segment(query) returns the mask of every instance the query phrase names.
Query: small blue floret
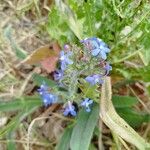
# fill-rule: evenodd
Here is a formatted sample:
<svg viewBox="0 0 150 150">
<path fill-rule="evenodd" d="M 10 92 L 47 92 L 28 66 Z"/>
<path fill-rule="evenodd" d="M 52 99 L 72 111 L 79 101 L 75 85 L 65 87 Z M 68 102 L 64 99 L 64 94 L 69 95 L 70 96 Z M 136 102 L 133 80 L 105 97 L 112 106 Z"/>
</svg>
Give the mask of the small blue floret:
<svg viewBox="0 0 150 150">
<path fill-rule="evenodd" d="M 38 90 L 37 90 L 41 96 L 43 93 L 47 93 L 48 91 L 48 87 L 45 82 L 43 82 Z"/>
<path fill-rule="evenodd" d="M 87 48 L 91 50 L 91 51 L 92 56 L 99 56 L 103 59 L 106 60 L 107 56 L 106 54 L 110 52 L 110 50 L 105 42 L 104 43 L 101 39 L 94 37 L 92 38 L 87 38 L 81 41 L 81 42 L 85 44 Z"/>
<path fill-rule="evenodd" d="M 68 116 L 69 114 L 73 116 L 76 116 L 77 114 L 75 110 L 75 108 L 69 100 L 68 103 L 66 107 L 65 108 L 64 113 L 63 111 L 64 116 Z"/>
<path fill-rule="evenodd" d="M 47 107 L 49 105 L 56 103 L 58 98 L 56 98 L 58 97 L 50 93 L 45 93 L 41 95 L 41 97 L 45 106 Z"/>
<path fill-rule="evenodd" d="M 93 85 L 91 86 L 98 84 L 103 84 L 102 76 L 98 74 L 94 75 L 91 75 L 86 77 L 85 80 L 89 83 L 91 84 L 89 85 Z"/>
<path fill-rule="evenodd" d="M 62 70 L 56 70 L 54 73 L 54 80 L 57 81 L 61 80 L 62 79 L 64 74 Z"/>
<path fill-rule="evenodd" d="M 72 52 L 68 51 L 70 52 L 66 52 L 62 51 L 60 52 L 60 56 L 61 70 L 63 71 L 68 67 L 66 66 L 73 64 L 73 61 L 69 58 L 72 54 Z"/>
<path fill-rule="evenodd" d="M 105 72 L 106 70 L 105 76 L 107 76 L 112 69 L 112 66 L 107 62 L 105 66 L 104 65 Z"/>
<path fill-rule="evenodd" d="M 81 106 L 84 107 L 87 112 L 90 112 L 91 110 L 90 106 L 93 102 L 93 100 L 88 99 L 90 98 L 86 98 L 81 102 Z"/>
<path fill-rule="evenodd" d="M 37 90 L 40 95 L 43 102 L 46 107 L 49 105 L 50 105 L 57 102 L 58 97 L 57 96 L 50 93 L 49 94 L 48 87 L 46 84 L 46 83 L 43 82 L 43 83 L 38 90 Z"/>
</svg>

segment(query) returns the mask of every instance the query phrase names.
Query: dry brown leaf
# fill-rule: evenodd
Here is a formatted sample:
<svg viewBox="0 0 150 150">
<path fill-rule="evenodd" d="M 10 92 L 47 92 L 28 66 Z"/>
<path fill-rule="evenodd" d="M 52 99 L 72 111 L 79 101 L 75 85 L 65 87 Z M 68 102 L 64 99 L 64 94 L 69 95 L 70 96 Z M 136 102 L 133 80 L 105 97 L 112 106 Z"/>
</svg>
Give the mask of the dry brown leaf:
<svg viewBox="0 0 150 150">
<path fill-rule="evenodd" d="M 57 42 L 52 43 L 51 45 L 47 45 L 37 49 L 29 56 L 25 62 L 26 63 L 31 64 L 31 65 L 40 63 L 44 69 L 46 69 L 48 73 L 49 73 L 55 70 L 59 55 L 60 49 L 60 47 Z"/>
</svg>

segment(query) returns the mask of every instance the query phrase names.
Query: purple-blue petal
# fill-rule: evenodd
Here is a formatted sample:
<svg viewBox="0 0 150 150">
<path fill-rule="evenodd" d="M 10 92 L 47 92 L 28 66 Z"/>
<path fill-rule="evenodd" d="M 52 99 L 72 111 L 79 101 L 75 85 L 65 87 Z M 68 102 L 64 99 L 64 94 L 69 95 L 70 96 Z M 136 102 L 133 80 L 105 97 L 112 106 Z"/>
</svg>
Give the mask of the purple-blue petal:
<svg viewBox="0 0 150 150">
<path fill-rule="evenodd" d="M 57 81 L 62 79 L 63 77 L 63 71 L 61 70 L 56 70 L 53 75 L 54 76 L 54 80 L 56 80 Z"/>
<path fill-rule="evenodd" d="M 100 53 L 100 49 L 99 48 L 95 48 L 97 49 L 93 49 L 92 52 L 91 50 L 92 56 L 96 56 Z"/>
<path fill-rule="evenodd" d="M 60 54 L 60 56 L 64 56 L 65 52 L 64 54 L 64 51 L 61 51 Z"/>
<path fill-rule="evenodd" d="M 61 64 L 61 70 L 64 71 L 67 67 L 67 66 L 66 62 L 62 61 Z"/>
<path fill-rule="evenodd" d="M 71 103 L 70 101 L 69 101 L 66 106 L 63 114 L 66 116 L 70 114 L 70 115 L 75 116 L 76 116 L 77 112 L 76 114 L 75 108 Z"/>
<path fill-rule="evenodd" d="M 106 52 L 105 52 L 101 50 L 100 53 L 102 59 L 106 60 L 107 56 L 106 57 Z"/>
<path fill-rule="evenodd" d="M 95 37 L 91 38 L 88 38 L 81 41 L 86 45 L 87 45 L 87 47 L 90 51 L 91 49 L 92 56 L 99 56 L 103 59 L 105 60 L 107 58 L 106 53 L 109 53 L 110 51 L 110 50 L 105 42 L 104 43 L 101 39 Z"/>
<path fill-rule="evenodd" d="M 69 51 L 65 53 L 64 51 L 61 51 L 60 58 L 61 70 L 65 70 L 66 69 L 68 65 L 73 64 L 73 62 L 69 57 L 70 55 L 71 57 L 72 53 L 73 52 Z"/>
<path fill-rule="evenodd" d="M 44 82 L 43 82 L 40 87 L 41 88 L 37 89 L 37 92 L 41 95 L 44 93 L 48 93 L 48 87 L 46 83 Z"/>
<path fill-rule="evenodd" d="M 111 50 L 107 47 L 106 46 L 103 50 L 107 53 L 111 52 L 109 51 Z"/>
<path fill-rule="evenodd" d="M 92 104 L 93 102 L 93 100 L 89 100 L 89 102 L 87 103 Z"/>
<path fill-rule="evenodd" d="M 80 105 L 85 108 L 86 111 L 89 112 L 91 111 L 90 106 L 93 102 L 94 101 L 88 98 L 85 98 L 81 103 Z"/>
<path fill-rule="evenodd" d="M 63 112 L 64 116 L 67 116 L 69 114 L 69 110 L 67 109 Z"/>
<path fill-rule="evenodd" d="M 98 83 L 98 84 L 102 84 L 103 82 L 102 77 L 101 79 L 102 76 L 98 74 L 95 75 L 87 76 L 85 79 L 87 82 L 91 84 L 91 86 L 92 86 Z"/>
<path fill-rule="evenodd" d="M 70 112 L 72 116 L 76 116 L 77 114 L 74 110 Z"/>
<path fill-rule="evenodd" d="M 88 107 L 84 110 L 86 110 L 86 112 L 90 112 L 92 110 Z"/>
<path fill-rule="evenodd" d="M 92 85 L 94 85 L 95 84 L 94 79 L 93 77 L 89 76 L 85 78 L 86 81 Z"/>
<path fill-rule="evenodd" d="M 112 69 L 112 66 L 107 62 L 104 68 L 106 72 L 105 76 L 106 74 L 107 76 Z"/>
<path fill-rule="evenodd" d="M 57 102 L 58 97 L 50 93 L 43 93 L 41 96 L 43 102 L 45 106 L 47 106 Z"/>
</svg>

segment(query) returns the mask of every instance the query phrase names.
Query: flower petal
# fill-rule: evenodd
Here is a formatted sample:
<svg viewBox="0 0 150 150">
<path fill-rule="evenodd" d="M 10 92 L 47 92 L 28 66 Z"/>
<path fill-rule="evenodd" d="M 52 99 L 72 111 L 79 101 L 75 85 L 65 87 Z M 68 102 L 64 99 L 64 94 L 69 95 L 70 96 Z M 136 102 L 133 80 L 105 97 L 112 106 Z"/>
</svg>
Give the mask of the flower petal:
<svg viewBox="0 0 150 150">
<path fill-rule="evenodd" d="M 100 53 L 102 59 L 106 60 L 107 57 L 105 52 L 101 50 Z"/>
<path fill-rule="evenodd" d="M 92 53 L 93 56 L 97 56 L 100 52 L 100 49 L 98 48 L 94 49 L 93 49 L 91 53 Z"/>
</svg>

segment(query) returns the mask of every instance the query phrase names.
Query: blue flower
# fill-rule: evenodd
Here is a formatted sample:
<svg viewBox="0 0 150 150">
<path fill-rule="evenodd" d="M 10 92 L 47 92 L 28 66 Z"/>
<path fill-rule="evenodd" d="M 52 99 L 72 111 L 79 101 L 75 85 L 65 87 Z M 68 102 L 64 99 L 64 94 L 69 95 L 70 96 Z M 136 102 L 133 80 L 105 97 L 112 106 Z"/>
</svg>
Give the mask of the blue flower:
<svg viewBox="0 0 150 150">
<path fill-rule="evenodd" d="M 43 82 L 38 90 L 37 88 L 37 90 L 39 93 L 41 96 L 43 93 L 47 93 L 48 91 L 48 87 L 45 82 Z"/>
<path fill-rule="evenodd" d="M 110 52 L 110 50 L 106 44 L 106 43 L 101 40 L 101 39 L 94 37 L 92 38 L 88 38 L 81 41 L 83 43 L 87 46 L 87 49 L 88 47 L 91 51 L 92 56 L 99 56 L 103 59 L 106 60 L 107 56 L 106 54 Z"/>
<path fill-rule="evenodd" d="M 102 77 L 101 79 L 102 76 L 98 74 L 94 75 L 91 75 L 86 77 L 85 80 L 89 83 L 91 84 L 89 85 L 93 85 L 92 86 L 96 84 L 102 84 L 103 82 Z"/>
<path fill-rule="evenodd" d="M 50 93 L 43 93 L 41 96 L 42 99 L 45 106 L 47 107 L 49 105 L 56 103 L 58 98 L 57 96 Z"/>
<path fill-rule="evenodd" d="M 73 64 L 73 61 L 69 58 L 72 54 L 72 52 L 70 52 L 70 51 L 65 53 L 64 51 L 61 51 L 60 54 L 61 68 L 61 70 L 65 70 L 66 69 L 68 65 Z"/>
<path fill-rule="evenodd" d="M 40 95 L 43 102 L 46 107 L 49 105 L 50 105 L 56 102 L 58 98 L 58 97 L 50 93 L 49 94 L 48 87 L 44 81 L 43 83 L 38 90 L 37 90 Z"/>
<path fill-rule="evenodd" d="M 109 65 L 108 61 L 104 67 L 105 71 L 106 71 L 105 76 L 107 76 L 112 69 L 112 65 L 111 67 L 110 64 Z"/>
<path fill-rule="evenodd" d="M 66 107 L 65 108 L 64 113 L 63 111 L 64 116 L 66 116 L 70 114 L 70 115 L 74 116 L 78 115 L 77 114 L 75 110 L 75 108 L 69 100 L 68 103 Z"/>
<path fill-rule="evenodd" d="M 87 112 L 90 112 L 91 110 L 89 104 L 90 106 L 93 102 L 93 100 L 88 99 L 90 98 L 86 98 L 81 102 L 81 106 L 84 107 Z"/>
<path fill-rule="evenodd" d="M 62 70 L 56 70 L 54 73 L 54 80 L 56 80 L 57 81 L 62 79 L 64 74 Z"/>
</svg>

